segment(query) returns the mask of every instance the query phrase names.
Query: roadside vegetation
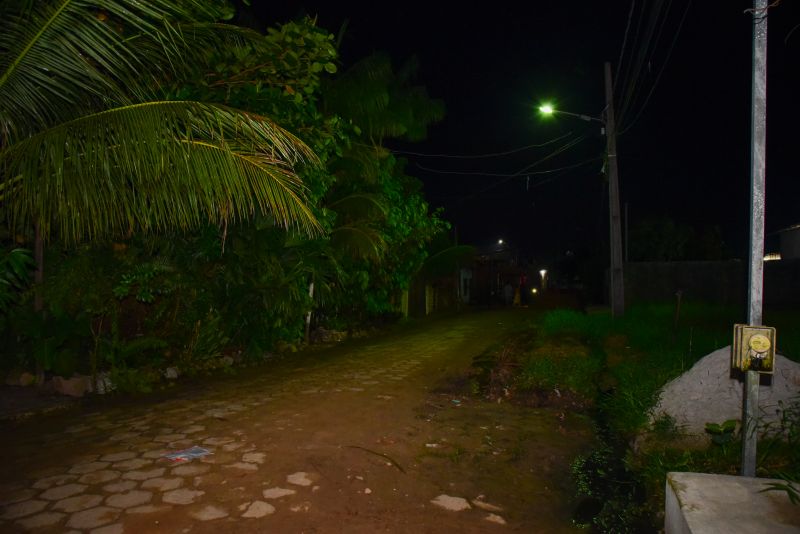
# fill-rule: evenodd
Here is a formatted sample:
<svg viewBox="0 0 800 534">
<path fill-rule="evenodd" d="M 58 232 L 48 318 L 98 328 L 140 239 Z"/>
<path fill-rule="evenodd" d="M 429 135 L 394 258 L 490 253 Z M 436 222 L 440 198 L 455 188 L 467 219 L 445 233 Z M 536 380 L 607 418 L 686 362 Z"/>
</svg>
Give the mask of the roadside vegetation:
<svg viewBox="0 0 800 534">
<path fill-rule="evenodd" d="M 608 312 L 588 313 L 572 310 L 556 310 L 546 313 L 534 329 L 476 360 L 476 388 L 488 395 L 528 405 L 553 406 L 571 410 L 583 410 L 592 415 L 596 425 L 597 447 L 589 454 L 576 458 L 571 466 L 579 497 L 574 521 L 602 532 L 653 532 L 663 527 L 664 486 L 667 471 L 688 471 L 737 474 L 741 461 L 741 444 L 734 422 L 708 421 L 706 443 L 687 442 L 669 417 L 651 418 L 659 391 L 666 383 L 689 369 L 698 359 L 730 343 L 733 323 L 744 322 L 741 310 L 707 304 L 684 302 L 678 309 L 674 303 L 633 306 L 621 319 L 613 320 Z M 791 407 L 787 405 L 780 422 L 771 426 L 772 438 L 759 440 L 758 476 L 800 480 L 800 398 Z M 778 329 L 778 351 L 793 360 L 800 361 L 800 336 L 794 327 L 799 319 L 797 312 L 766 312 L 765 323 Z M 789 484 L 777 491 L 794 492 Z"/>
<path fill-rule="evenodd" d="M 448 226 L 423 199 L 420 182 L 405 171 L 405 162 L 385 147 L 386 140 L 418 141 L 425 137 L 428 126 L 444 116 L 443 103 L 429 97 L 417 80 L 414 59 L 398 66 L 378 53 L 346 66 L 339 60 L 336 37 L 307 17 L 255 31 L 222 24 L 234 14 L 226 2 L 104 0 L 93 6 L 72 2 L 6 2 L 0 17 L 7 42 L 0 61 L 0 217 L 0 371 L 32 372 L 39 382 L 50 376 L 93 375 L 121 391 L 149 391 L 171 376 L 221 371 L 237 363 L 258 362 L 271 353 L 296 350 L 314 328 L 348 333 L 397 316 L 402 294 L 426 261 L 428 244 Z"/>
</svg>

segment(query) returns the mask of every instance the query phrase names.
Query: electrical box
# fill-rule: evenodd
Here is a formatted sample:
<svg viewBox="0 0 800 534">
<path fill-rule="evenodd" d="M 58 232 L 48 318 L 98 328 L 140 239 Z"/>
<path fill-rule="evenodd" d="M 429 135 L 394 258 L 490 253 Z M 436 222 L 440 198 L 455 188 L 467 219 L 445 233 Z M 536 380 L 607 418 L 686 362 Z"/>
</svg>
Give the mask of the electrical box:
<svg viewBox="0 0 800 534">
<path fill-rule="evenodd" d="M 753 370 L 760 373 L 773 374 L 776 339 L 776 330 L 772 327 L 735 324 L 734 329 L 734 338 L 731 351 L 731 367 L 743 371 Z"/>
</svg>

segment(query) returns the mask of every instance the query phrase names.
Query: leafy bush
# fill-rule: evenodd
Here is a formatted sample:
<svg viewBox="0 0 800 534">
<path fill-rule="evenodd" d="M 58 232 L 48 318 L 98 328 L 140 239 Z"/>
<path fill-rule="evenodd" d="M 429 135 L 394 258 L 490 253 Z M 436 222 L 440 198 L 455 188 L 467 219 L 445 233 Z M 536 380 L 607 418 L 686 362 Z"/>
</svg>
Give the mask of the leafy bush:
<svg viewBox="0 0 800 534">
<path fill-rule="evenodd" d="M 153 391 L 154 387 L 162 378 L 159 372 L 151 368 L 142 367 L 144 368 L 113 368 L 110 374 L 110 378 L 114 391 L 122 393 L 149 393 Z"/>
<path fill-rule="evenodd" d="M 34 263 L 28 250 L 19 248 L 15 248 L 7 251 L 0 250 L 0 314 L 4 314 L 18 299 L 20 293 L 28 286 L 30 277 L 30 272 L 33 268 Z"/>
</svg>

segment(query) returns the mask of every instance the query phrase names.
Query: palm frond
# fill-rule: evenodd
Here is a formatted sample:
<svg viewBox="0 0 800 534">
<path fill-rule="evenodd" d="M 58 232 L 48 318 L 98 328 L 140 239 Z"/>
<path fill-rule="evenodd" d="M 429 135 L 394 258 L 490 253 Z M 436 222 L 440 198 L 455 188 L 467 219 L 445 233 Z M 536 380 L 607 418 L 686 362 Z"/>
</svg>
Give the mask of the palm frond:
<svg viewBox="0 0 800 534">
<path fill-rule="evenodd" d="M 354 220 L 373 219 L 377 217 L 385 217 L 388 212 L 388 208 L 378 195 L 366 193 L 355 193 L 328 203 L 327 207 L 335 211 L 346 220 Z"/>
<path fill-rule="evenodd" d="M 146 2 L 135 0 L 43 0 L 38 2 L 4 2 L 0 14 L 0 129 L 6 144 L 57 123 L 74 118 L 75 110 L 97 109 L 97 102 L 123 104 L 152 91 L 157 82 L 175 70 L 176 65 L 186 65 L 186 55 L 208 43 L 203 37 L 209 33 L 209 25 L 220 15 L 219 3 L 194 0 L 150 0 Z M 199 22 L 185 29 L 180 24 Z"/>
<path fill-rule="evenodd" d="M 338 227 L 331 231 L 330 237 L 333 248 L 341 254 L 345 254 L 357 259 L 379 259 L 383 250 L 385 249 L 386 244 L 379 232 L 365 225 L 344 225 Z"/>
<path fill-rule="evenodd" d="M 317 163 L 315 156 L 301 141 L 267 119 L 215 105 L 192 102 L 165 101 L 123 106 L 61 124 L 18 142 L 0 152 L 0 211 L 13 229 L 38 222 L 45 238 L 56 230 L 66 242 L 106 238 L 135 230 L 162 231 L 174 228 L 187 229 L 209 222 L 220 223 L 249 217 L 256 209 L 270 213 L 283 227 L 295 227 L 309 234 L 319 234 L 319 225 L 305 203 L 305 188 L 293 168 L 300 162 Z"/>
</svg>

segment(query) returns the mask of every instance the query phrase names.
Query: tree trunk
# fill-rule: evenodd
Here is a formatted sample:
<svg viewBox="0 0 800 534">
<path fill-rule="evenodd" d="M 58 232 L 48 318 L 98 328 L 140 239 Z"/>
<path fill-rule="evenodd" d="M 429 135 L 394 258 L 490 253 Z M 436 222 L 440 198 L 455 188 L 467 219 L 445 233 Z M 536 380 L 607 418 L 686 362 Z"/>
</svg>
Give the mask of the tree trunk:
<svg viewBox="0 0 800 534">
<path fill-rule="evenodd" d="M 311 308 L 306 314 L 305 325 L 305 343 L 309 345 L 310 339 L 310 326 L 312 314 Z M 309 297 L 313 300 L 314 290 L 314 284 L 313 278 L 309 285 Z"/>
<path fill-rule="evenodd" d="M 39 224 L 36 222 L 35 229 L 34 255 L 36 266 L 36 270 L 34 276 L 34 309 L 37 314 L 43 314 L 43 305 L 42 290 L 44 262 L 43 242 Z M 37 384 L 41 387 L 44 383 L 44 369 L 41 361 L 37 361 L 35 371 Z"/>
</svg>

